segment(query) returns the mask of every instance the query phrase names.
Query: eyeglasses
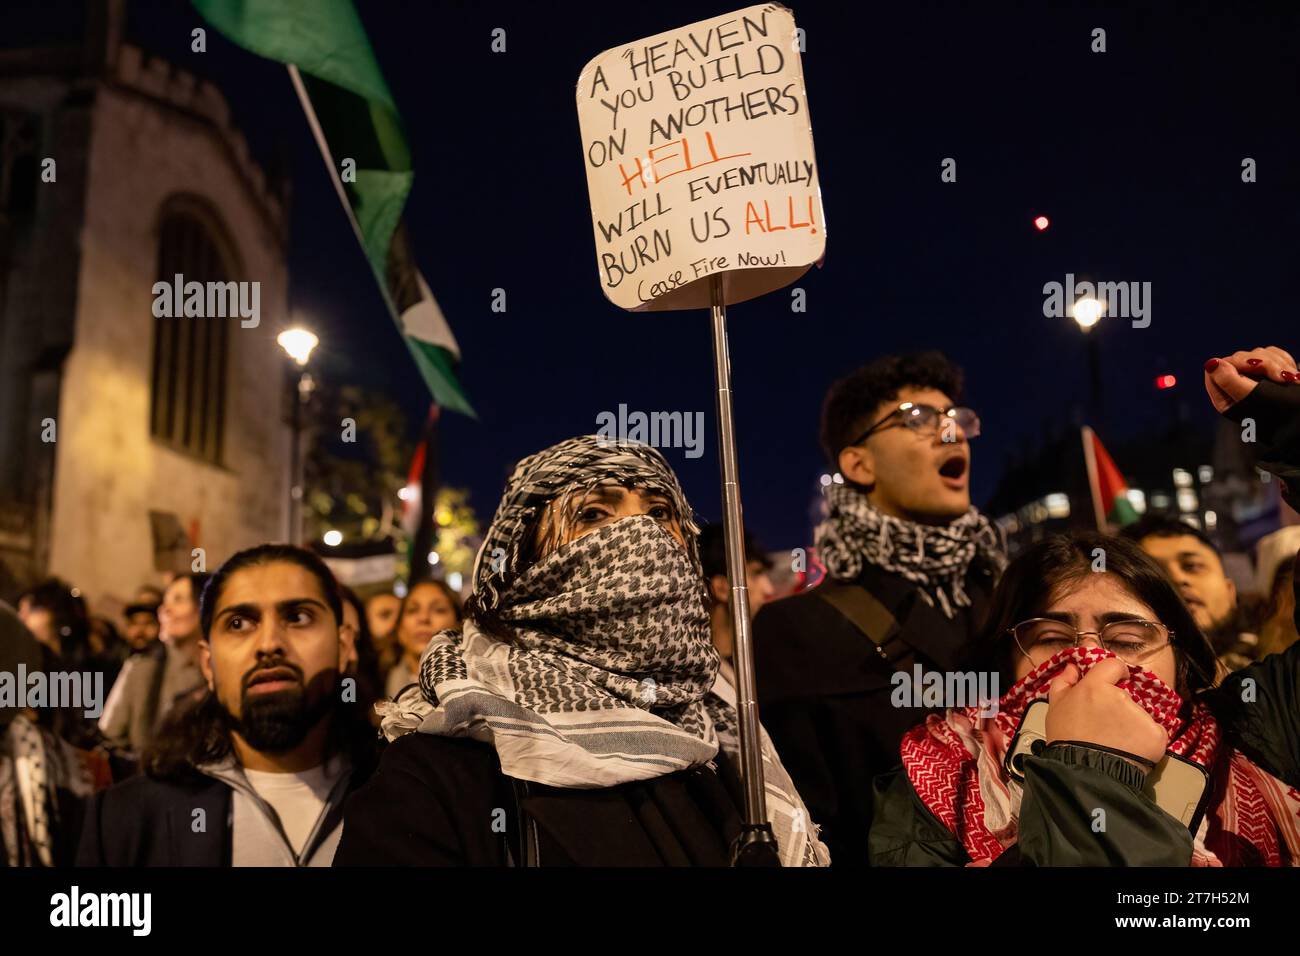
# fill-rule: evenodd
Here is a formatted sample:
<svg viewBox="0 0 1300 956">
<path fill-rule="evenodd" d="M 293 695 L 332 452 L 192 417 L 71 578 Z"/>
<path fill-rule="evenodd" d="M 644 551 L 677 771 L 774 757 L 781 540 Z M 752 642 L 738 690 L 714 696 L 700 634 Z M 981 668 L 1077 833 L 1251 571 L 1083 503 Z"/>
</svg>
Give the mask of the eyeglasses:
<svg viewBox="0 0 1300 956">
<path fill-rule="evenodd" d="M 1117 621 L 1106 624 L 1098 631 L 1081 631 L 1063 622 L 1051 619 L 1035 618 L 1020 623 L 1009 629 L 1019 650 L 1037 667 L 1064 649 L 1080 646 L 1085 636 L 1093 636 L 1102 648 L 1113 653 L 1127 664 L 1139 665 L 1173 642 L 1174 633 L 1162 624 L 1138 619 Z"/>
<path fill-rule="evenodd" d="M 956 437 L 948 438 L 954 425 L 960 428 L 967 439 L 977 438 L 980 433 L 980 419 L 975 411 L 967 407 L 952 406 L 946 409 L 940 409 L 927 404 L 904 402 L 869 428 L 849 445 L 858 445 L 875 432 L 889 427 L 902 426 L 921 436 L 928 437 L 942 431 L 946 441 L 954 441 Z"/>
</svg>

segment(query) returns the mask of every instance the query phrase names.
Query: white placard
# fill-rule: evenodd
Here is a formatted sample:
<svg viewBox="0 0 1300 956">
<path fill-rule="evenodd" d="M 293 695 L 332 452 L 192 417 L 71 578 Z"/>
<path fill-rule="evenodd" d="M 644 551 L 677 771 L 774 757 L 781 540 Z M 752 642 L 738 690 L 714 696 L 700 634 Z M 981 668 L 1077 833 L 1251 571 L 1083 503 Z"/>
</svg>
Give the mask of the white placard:
<svg viewBox="0 0 1300 956">
<path fill-rule="evenodd" d="M 769 2 L 608 50 L 591 60 L 578 76 L 577 100 L 600 283 L 610 302 L 632 311 L 708 308 L 710 276 L 721 275 L 727 304 L 748 300 L 792 283 L 824 256 L 826 231 L 795 23 L 790 10 Z"/>
</svg>

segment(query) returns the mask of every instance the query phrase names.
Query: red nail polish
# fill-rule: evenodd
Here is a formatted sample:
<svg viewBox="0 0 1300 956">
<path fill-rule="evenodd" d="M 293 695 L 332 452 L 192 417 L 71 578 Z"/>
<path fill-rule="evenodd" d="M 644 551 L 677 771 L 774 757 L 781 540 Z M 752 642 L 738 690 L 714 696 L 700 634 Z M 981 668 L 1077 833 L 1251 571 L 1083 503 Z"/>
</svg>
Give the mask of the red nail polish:
<svg viewBox="0 0 1300 956">
<path fill-rule="evenodd" d="M 1214 371 L 1217 367 L 1219 363 L 1219 359 L 1213 358 L 1207 361 L 1204 366 L 1204 371 L 1208 373 Z"/>
<path fill-rule="evenodd" d="M 1251 366 L 1258 366 L 1263 364 L 1263 361 L 1259 359 L 1247 359 L 1247 364 Z"/>
<path fill-rule="evenodd" d="M 1285 371 L 1281 373 L 1281 377 L 1284 381 L 1295 382 L 1300 382 L 1300 376 L 1295 373 Z"/>
</svg>

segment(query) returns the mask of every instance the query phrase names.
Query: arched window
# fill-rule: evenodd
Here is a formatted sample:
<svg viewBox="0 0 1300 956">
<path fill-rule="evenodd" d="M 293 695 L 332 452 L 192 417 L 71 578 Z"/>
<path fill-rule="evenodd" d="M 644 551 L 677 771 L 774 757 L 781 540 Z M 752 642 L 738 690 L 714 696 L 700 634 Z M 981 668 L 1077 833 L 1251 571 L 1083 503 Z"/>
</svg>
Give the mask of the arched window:
<svg viewBox="0 0 1300 956">
<path fill-rule="evenodd" d="M 175 314 L 171 317 L 155 317 L 152 376 L 151 435 L 169 446 L 218 465 L 223 461 L 229 323 L 238 321 L 238 317 L 187 317 Z M 177 199 L 168 204 L 160 223 L 157 280 L 173 286 L 179 274 L 183 282 L 225 282 L 237 279 L 238 266 L 218 220 L 199 202 Z M 179 303 L 174 303 L 175 312 L 183 312 Z"/>
</svg>

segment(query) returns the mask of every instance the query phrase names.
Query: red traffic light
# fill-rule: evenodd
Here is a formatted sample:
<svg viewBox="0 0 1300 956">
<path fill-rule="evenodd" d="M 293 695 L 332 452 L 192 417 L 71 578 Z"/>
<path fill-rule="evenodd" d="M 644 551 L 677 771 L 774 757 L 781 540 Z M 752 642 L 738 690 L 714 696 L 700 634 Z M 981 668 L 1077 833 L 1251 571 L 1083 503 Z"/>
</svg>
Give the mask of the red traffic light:
<svg viewBox="0 0 1300 956">
<path fill-rule="evenodd" d="M 1157 389 L 1164 390 L 1169 389 L 1175 386 L 1177 381 L 1175 375 L 1166 374 L 1157 377 L 1155 381 Z"/>
<path fill-rule="evenodd" d="M 1038 231 L 1044 231 L 1050 226 L 1050 220 L 1045 216 L 1040 215 L 1033 220 L 1033 224 Z"/>
</svg>

